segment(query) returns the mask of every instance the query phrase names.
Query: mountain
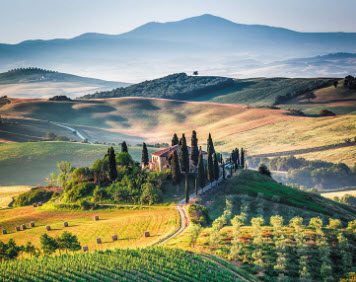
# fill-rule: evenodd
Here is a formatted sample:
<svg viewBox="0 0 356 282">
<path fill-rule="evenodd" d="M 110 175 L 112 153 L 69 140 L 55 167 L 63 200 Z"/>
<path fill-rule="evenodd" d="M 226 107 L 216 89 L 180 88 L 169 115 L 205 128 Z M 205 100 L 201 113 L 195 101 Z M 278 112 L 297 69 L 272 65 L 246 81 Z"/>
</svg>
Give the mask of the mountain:
<svg viewBox="0 0 356 282">
<path fill-rule="evenodd" d="M 126 83 L 110 81 L 78 76 L 70 74 L 57 72 L 55 71 L 30 67 L 32 68 L 18 68 L 0 74 L 0 93 L 7 96 L 24 98 L 49 97 L 55 95 L 66 95 L 72 97 L 72 98 L 96 91 L 110 90 L 119 87 L 125 87 L 130 85 Z"/>
<path fill-rule="evenodd" d="M 356 52 L 356 33 L 329 32 L 323 33 L 303 33 L 281 28 L 259 25 L 248 25 L 235 23 L 222 18 L 211 15 L 203 15 L 174 22 L 160 23 L 154 22 L 148 23 L 124 34 L 112 35 L 93 33 L 86 33 L 72 39 L 30 40 L 15 44 L 0 44 L 0 68 L 7 69 L 20 66 L 36 65 L 47 68 L 54 68 L 79 73 L 84 69 L 95 76 L 100 72 L 104 78 L 128 81 L 134 77 L 134 81 L 141 81 L 148 78 L 153 78 L 171 73 L 185 71 L 190 72 L 196 69 L 205 74 L 214 74 L 230 76 L 237 71 L 259 66 L 263 63 L 301 57 L 309 57 L 323 54 L 341 52 Z"/>
</svg>

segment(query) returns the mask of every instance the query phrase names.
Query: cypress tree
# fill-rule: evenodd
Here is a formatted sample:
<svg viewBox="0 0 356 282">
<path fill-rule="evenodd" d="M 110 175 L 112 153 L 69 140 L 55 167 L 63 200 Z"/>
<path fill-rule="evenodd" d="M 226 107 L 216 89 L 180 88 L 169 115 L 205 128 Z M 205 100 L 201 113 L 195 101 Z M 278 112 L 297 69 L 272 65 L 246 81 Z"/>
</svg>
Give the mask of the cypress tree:
<svg viewBox="0 0 356 282">
<path fill-rule="evenodd" d="M 115 153 L 113 147 L 111 147 L 108 149 L 108 153 L 109 167 L 109 177 L 111 181 L 112 181 L 116 180 L 117 176 L 116 162 Z"/>
<path fill-rule="evenodd" d="M 189 203 L 189 184 L 188 177 L 188 173 L 185 173 L 185 202 L 188 203 Z"/>
<path fill-rule="evenodd" d="M 180 140 L 180 149 L 179 156 L 180 164 L 182 172 L 187 173 L 189 172 L 189 155 L 188 148 L 186 143 L 186 139 L 184 134 L 182 134 L 182 138 Z"/>
<path fill-rule="evenodd" d="M 241 148 L 240 151 L 241 152 L 240 163 L 241 168 L 244 169 L 245 167 L 245 152 L 243 148 Z"/>
<path fill-rule="evenodd" d="M 222 163 L 222 176 L 224 181 L 226 179 L 225 168 L 225 164 L 223 160 Z"/>
<path fill-rule="evenodd" d="M 121 152 L 124 153 L 128 153 L 128 149 L 127 145 L 125 141 L 124 140 L 121 144 Z"/>
<path fill-rule="evenodd" d="M 202 189 L 205 187 L 206 183 L 205 168 L 204 170 L 203 154 L 201 148 L 201 146 L 199 152 L 198 167 L 197 180 L 196 191 L 196 195 L 197 193 L 198 187 Z"/>
<path fill-rule="evenodd" d="M 174 184 L 178 184 L 179 183 L 181 178 L 181 174 L 178 157 L 177 152 L 178 151 L 174 151 L 173 154 L 171 162 L 171 171 L 172 177 Z"/>
<path fill-rule="evenodd" d="M 236 160 L 237 169 L 240 165 L 240 161 L 239 150 L 238 148 L 235 148 Z"/>
<path fill-rule="evenodd" d="M 210 183 L 212 183 L 214 180 L 214 167 L 212 154 L 208 154 L 207 172 L 207 177 Z"/>
<path fill-rule="evenodd" d="M 209 132 L 207 143 L 207 150 L 208 154 L 212 154 L 216 152 L 215 151 L 211 135 Z"/>
<path fill-rule="evenodd" d="M 193 130 L 191 140 L 191 155 L 190 157 L 192 162 L 196 167 L 198 163 L 199 153 L 198 146 L 198 142 L 197 135 L 195 130 Z"/>
<path fill-rule="evenodd" d="M 149 164 L 149 160 L 147 147 L 145 143 L 143 143 L 142 153 L 141 162 L 144 166 L 147 166 Z"/>
<path fill-rule="evenodd" d="M 219 165 L 217 155 L 218 154 L 214 153 L 213 156 L 214 173 L 214 179 L 217 181 L 219 179 L 220 173 Z"/>
<path fill-rule="evenodd" d="M 176 133 L 175 132 L 171 141 L 171 145 L 174 146 L 174 145 L 178 145 L 179 141 L 178 137 Z"/>
</svg>

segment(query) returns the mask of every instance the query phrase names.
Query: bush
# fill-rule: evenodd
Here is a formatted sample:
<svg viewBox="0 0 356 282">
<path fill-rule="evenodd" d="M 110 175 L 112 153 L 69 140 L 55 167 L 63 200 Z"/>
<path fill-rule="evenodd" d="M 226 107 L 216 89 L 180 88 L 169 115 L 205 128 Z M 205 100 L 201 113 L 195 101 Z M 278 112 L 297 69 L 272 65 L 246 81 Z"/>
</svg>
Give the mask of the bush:
<svg viewBox="0 0 356 282">
<path fill-rule="evenodd" d="M 210 223 L 210 219 L 208 214 L 208 210 L 205 206 L 197 204 L 193 204 L 189 206 L 188 211 L 192 223 L 201 225 L 202 226 L 206 226 Z"/>
<path fill-rule="evenodd" d="M 54 192 L 46 190 L 43 188 L 34 188 L 29 191 L 19 195 L 20 196 L 15 197 L 14 202 L 11 204 L 14 206 L 24 206 L 33 204 L 39 202 L 46 202 L 52 197 L 53 193 Z"/>
<path fill-rule="evenodd" d="M 261 164 L 258 169 L 258 170 L 260 174 L 265 175 L 269 177 L 271 177 L 271 173 L 270 171 L 265 164 Z"/>
<path fill-rule="evenodd" d="M 333 112 L 329 110 L 325 109 L 324 109 L 320 111 L 319 115 L 322 116 L 334 116 L 337 115 Z"/>
</svg>

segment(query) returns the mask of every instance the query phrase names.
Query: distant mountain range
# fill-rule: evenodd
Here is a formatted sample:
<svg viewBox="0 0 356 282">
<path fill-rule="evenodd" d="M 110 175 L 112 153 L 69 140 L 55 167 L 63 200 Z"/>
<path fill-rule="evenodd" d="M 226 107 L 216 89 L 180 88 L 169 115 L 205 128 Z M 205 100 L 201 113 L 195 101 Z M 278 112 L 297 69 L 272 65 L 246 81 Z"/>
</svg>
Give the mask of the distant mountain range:
<svg viewBox="0 0 356 282">
<path fill-rule="evenodd" d="M 110 35 L 94 33 L 87 33 L 71 39 L 35 40 L 24 41 L 18 44 L 0 44 L 0 72 L 11 68 L 34 65 L 52 69 L 104 78 L 114 80 L 136 82 L 157 77 L 176 72 L 199 70 L 202 74 L 232 76 L 250 70 L 261 68 L 275 61 L 284 61 L 296 58 L 313 57 L 333 53 L 356 53 L 356 33 L 331 32 L 321 33 L 304 33 L 281 28 L 259 25 L 248 25 L 235 23 L 222 18 L 210 15 L 203 15 L 175 22 L 162 23 L 150 22 L 127 33 L 116 35 Z M 314 76 L 313 71 L 307 72 L 303 71 L 303 76 Z M 273 76 L 274 74 L 267 71 L 263 76 Z M 339 62 L 333 62 L 337 66 Z"/>
</svg>

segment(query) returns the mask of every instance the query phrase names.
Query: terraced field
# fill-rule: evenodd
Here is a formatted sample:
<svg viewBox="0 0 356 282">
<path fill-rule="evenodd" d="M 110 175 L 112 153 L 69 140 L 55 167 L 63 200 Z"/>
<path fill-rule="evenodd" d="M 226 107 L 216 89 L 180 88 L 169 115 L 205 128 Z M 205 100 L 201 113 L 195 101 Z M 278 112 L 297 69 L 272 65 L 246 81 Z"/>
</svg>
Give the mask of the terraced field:
<svg viewBox="0 0 356 282">
<path fill-rule="evenodd" d="M 230 281 L 250 281 L 243 278 L 241 275 L 218 263 L 198 255 L 186 252 L 181 250 L 158 248 L 148 248 L 150 249 L 132 250 L 119 250 L 113 251 L 97 252 L 90 254 L 82 254 L 68 255 L 60 257 L 48 257 L 10 262 L 6 262 L 0 265 L 0 279 L 3 281 L 26 281 L 31 280 L 35 277 L 35 281 L 215 281 L 219 282 Z"/>
<path fill-rule="evenodd" d="M 47 233 L 51 236 L 55 236 L 60 234 L 64 231 L 68 231 L 78 236 L 80 243 L 89 247 L 89 250 L 101 250 L 117 248 L 130 248 L 147 246 L 172 233 L 178 228 L 180 220 L 178 212 L 174 206 L 158 207 L 123 207 L 119 209 L 112 209 L 92 211 L 87 211 L 47 210 L 43 207 L 39 208 L 35 208 L 31 206 L 28 206 L 19 208 L 0 210 L 0 226 L 8 231 L 8 235 L 0 235 L 0 241 L 8 241 L 11 237 L 15 240 L 17 244 L 25 244 L 29 241 L 39 248 L 39 238 L 42 234 Z M 25 223 L 28 229 L 18 232 L 15 231 L 15 227 Z M 144 231 L 150 231 L 150 237 L 144 238 Z M 96 244 L 96 237 L 102 238 L 102 244 Z M 30 229 L 29 222 L 35 221 L 35 227 Z M 118 235 L 118 241 L 113 241 L 111 235 Z M 94 215 L 99 215 L 100 221 L 94 221 Z M 51 225 L 51 231 L 46 231 L 45 226 Z M 69 223 L 69 228 L 62 225 L 65 221 Z"/>
</svg>

